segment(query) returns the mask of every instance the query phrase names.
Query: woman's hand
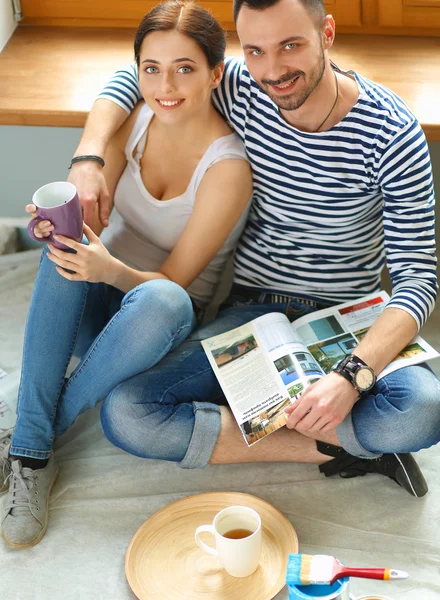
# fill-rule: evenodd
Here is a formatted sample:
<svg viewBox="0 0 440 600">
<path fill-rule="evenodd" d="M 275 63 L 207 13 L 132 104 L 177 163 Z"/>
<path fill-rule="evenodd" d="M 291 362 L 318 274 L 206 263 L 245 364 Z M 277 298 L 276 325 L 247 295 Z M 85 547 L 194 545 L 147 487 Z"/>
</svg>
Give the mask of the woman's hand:
<svg viewBox="0 0 440 600">
<path fill-rule="evenodd" d="M 98 236 L 96 236 L 89 226 L 83 223 L 83 231 L 89 241 L 89 245 L 82 244 L 61 235 L 55 235 L 54 238 L 59 242 L 75 250 L 75 253 L 71 253 L 58 249 L 51 244 L 48 245 L 50 251 L 47 255 L 49 259 L 57 265 L 56 269 L 60 275 L 69 280 L 74 281 L 86 281 L 92 283 L 102 282 L 111 284 L 112 277 L 116 262 L 102 243 Z M 75 273 L 68 273 L 63 269 L 69 269 Z"/>
<path fill-rule="evenodd" d="M 50 236 L 54 228 L 53 224 L 49 220 L 45 220 L 39 222 L 35 224 L 34 229 L 34 235 L 38 238 L 42 238 Z M 33 204 L 28 204 L 25 208 L 26 212 L 30 214 L 30 219 L 32 220 L 36 218 L 35 211 L 36 213 L 36 206 Z"/>
</svg>

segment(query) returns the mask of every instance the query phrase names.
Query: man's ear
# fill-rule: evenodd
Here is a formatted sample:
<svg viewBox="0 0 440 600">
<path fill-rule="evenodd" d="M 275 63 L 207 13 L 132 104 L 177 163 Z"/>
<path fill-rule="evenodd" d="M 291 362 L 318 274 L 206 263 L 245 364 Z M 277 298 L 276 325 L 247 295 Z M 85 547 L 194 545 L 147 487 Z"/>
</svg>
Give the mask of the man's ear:
<svg viewBox="0 0 440 600">
<path fill-rule="evenodd" d="M 332 15 L 327 15 L 324 20 L 322 28 L 323 41 L 324 49 L 329 50 L 333 45 L 335 38 L 335 30 L 336 26 Z"/>
<path fill-rule="evenodd" d="M 212 88 L 213 89 L 217 88 L 220 83 L 222 79 L 225 67 L 224 62 L 222 61 L 216 65 L 212 71 L 211 89 Z"/>
</svg>

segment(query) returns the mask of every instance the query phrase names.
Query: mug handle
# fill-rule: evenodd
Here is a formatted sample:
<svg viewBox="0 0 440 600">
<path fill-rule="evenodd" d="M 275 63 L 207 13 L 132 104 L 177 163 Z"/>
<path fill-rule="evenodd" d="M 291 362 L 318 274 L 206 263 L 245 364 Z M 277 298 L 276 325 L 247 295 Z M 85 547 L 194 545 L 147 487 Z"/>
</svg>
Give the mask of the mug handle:
<svg viewBox="0 0 440 600">
<path fill-rule="evenodd" d="M 48 219 L 42 218 L 37 216 L 29 222 L 27 229 L 27 232 L 30 238 L 38 242 L 42 242 L 44 243 L 51 242 L 53 243 L 52 233 L 50 236 L 39 238 L 34 234 L 34 229 L 37 224 L 42 221 L 46 220 Z"/>
<path fill-rule="evenodd" d="M 198 546 L 203 550 L 209 554 L 218 557 L 218 553 L 217 550 L 209 546 L 203 542 L 199 539 L 198 535 L 203 532 L 207 532 L 215 535 L 215 528 L 211 525 L 202 525 L 197 528 L 195 534 L 195 540 Z"/>
</svg>

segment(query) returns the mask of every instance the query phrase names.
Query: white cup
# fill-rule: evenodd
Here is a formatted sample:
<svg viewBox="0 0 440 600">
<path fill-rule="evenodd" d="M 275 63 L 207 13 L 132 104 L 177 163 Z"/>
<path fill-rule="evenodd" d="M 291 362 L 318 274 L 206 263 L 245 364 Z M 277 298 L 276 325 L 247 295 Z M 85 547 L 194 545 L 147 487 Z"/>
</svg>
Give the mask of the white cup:
<svg viewBox="0 0 440 600">
<path fill-rule="evenodd" d="M 261 552 L 261 519 L 258 513 L 250 508 L 242 506 L 231 506 L 220 511 L 215 517 L 212 525 L 203 525 L 198 527 L 195 533 L 195 541 L 202 550 L 218 558 L 227 572 L 233 577 L 246 577 L 254 573 L 259 564 Z M 215 541 L 215 548 L 209 546 L 200 540 L 198 535 L 203 532 L 208 532 L 214 535 Z M 225 537 L 225 535 L 238 530 L 245 530 L 252 532 L 245 537 L 235 538 Z"/>
</svg>

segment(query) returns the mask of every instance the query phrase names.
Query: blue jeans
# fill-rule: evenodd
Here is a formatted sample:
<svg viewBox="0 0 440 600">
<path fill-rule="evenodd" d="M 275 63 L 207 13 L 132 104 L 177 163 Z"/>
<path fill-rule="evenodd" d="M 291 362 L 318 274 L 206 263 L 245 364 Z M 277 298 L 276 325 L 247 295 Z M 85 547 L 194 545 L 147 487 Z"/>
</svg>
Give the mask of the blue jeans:
<svg viewBox="0 0 440 600">
<path fill-rule="evenodd" d="M 67 280 L 57 273 L 55 266 L 47 257 L 47 248 L 43 251 L 31 300 L 25 334 L 22 371 L 17 408 L 17 420 L 12 439 L 11 454 L 44 459 L 50 455 L 54 436 L 64 433 L 82 412 L 93 407 L 123 381 L 149 369 L 183 341 L 195 326 L 196 320 L 190 297 L 180 286 L 167 280 L 155 280 L 141 284 L 125 294 L 114 287 L 101 283 L 74 282 Z M 64 377 L 73 353 L 82 359 L 69 378 Z"/>
<path fill-rule="evenodd" d="M 220 312 L 218 318 L 193 332 L 179 348 L 169 354 L 155 367 L 122 383 L 111 392 L 104 402 L 101 411 L 101 420 L 105 435 L 115 445 L 138 457 L 176 461 L 183 469 L 207 466 L 217 441 L 220 429 L 220 406 L 227 403 L 200 343 L 204 339 L 227 331 L 270 312 L 284 312 L 291 321 L 313 310 L 308 306 L 293 300 L 284 304 L 263 304 L 234 298 L 231 307 Z M 440 441 L 440 381 L 425 364 L 398 370 L 379 381 L 372 390 L 361 399 L 337 430 L 342 445 L 350 454 L 367 458 L 375 458 L 383 453 L 415 451 L 432 446 Z"/>
</svg>

